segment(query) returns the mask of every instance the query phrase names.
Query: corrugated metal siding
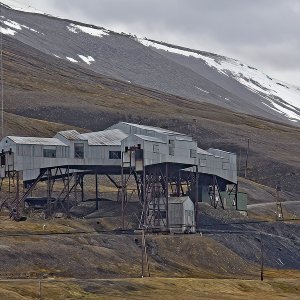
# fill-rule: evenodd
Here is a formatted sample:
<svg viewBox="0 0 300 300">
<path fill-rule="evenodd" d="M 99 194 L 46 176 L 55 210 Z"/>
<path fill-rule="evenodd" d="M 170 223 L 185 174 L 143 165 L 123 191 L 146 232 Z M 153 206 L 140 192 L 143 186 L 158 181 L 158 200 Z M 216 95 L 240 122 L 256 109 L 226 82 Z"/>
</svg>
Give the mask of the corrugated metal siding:
<svg viewBox="0 0 300 300">
<path fill-rule="evenodd" d="M 80 133 L 78 131 L 74 130 L 70 130 L 66 131 L 62 131 L 57 133 L 62 136 L 66 139 L 72 141 L 81 140 Z"/>
<path fill-rule="evenodd" d="M 169 130 L 157 127 L 150 126 L 138 124 L 129 123 L 125 122 L 121 122 L 111 127 L 116 127 L 120 124 L 121 125 L 123 124 L 131 127 L 138 128 L 143 130 L 154 131 L 158 133 L 170 135 L 172 135 L 187 136 L 184 134 Z"/>
<path fill-rule="evenodd" d="M 154 137 L 142 135 L 135 134 L 136 137 L 137 135 L 137 137 L 142 139 L 142 140 L 154 142 L 166 144 L 166 142 L 161 140 L 162 139 L 159 139 Z"/>
<path fill-rule="evenodd" d="M 170 227 L 182 227 L 183 224 L 184 226 L 183 203 L 169 203 L 168 210 L 169 223 Z"/>
<path fill-rule="evenodd" d="M 48 138 L 30 137 L 23 137 L 11 136 L 6 137 L 11 140 L 15 143 L 17 144 L 28 145 L 44 145 L 63 146 L 68 146 L 57 138 Z"/>
<path fill-rule="evenodd" d="M 127 137 L 128 137 L 128 135 L 120 130 L 118 129 L 114 129 L 112 130 L 108 130 L 97 132 L 88 133 L 82 134 L 79 136 L 83 139 L 88 140 L 88 144 L 93 146 L 102 145 L 112 146 L 116 145 L 119 146 L 121 145 L 121 141 Z"/>
</svg>

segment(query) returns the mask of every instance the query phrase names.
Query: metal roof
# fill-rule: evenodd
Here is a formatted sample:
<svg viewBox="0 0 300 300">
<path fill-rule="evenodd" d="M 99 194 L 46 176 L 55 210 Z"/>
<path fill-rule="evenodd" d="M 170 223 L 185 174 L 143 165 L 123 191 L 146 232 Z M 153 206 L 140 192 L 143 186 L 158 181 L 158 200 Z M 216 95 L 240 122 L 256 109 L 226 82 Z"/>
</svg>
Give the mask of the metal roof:
<svg viewBox="0 0 300 300">
<path fill-rule="evenodd" d="M 162 143 L 166 144 L 166 142 L 165 142 L 160 139 L 154 137 L 142 135 L 135 134 L 135 136 L 143 140 L 152 142 L 161 143 Z"/>
<path fill-rule="evenodd" d="M 8 138 L 17 144 L 32 145 L 36 145 L 55 146 L 68 146 L 57 138 L 49 138 L 31 137 L 23 137 L 11 136 L 6 137 Z"/>
<path fill-rule="evenodd" d="M 191 201 L 190 197 L 189 196 L 185 196 L 183 197 L 170 197 L 168 201 L 169 204 L 181 204 L 185 202 L 186 200 L 190 200 Z"/>
<path fill-rule="evenodd" d="M 154 131 L 158 133 L 165 134 L 174 135 L 187 136 L 186 134 L 180 133 L 173 131 L 157 127 L 150 126 L 137 124 L 124 122 L 120 122 L 121 124 L 125 124 L 134 127 L 139 128 L 145 130 Z"/>
<path fill-rule="evenodd" d="M 221 153 L 231 155 L 237 155 L 234 153 L 223 150 L 214 148 L 209 148 L 208 151 L 214 154 L 217 153 Z"/>
<path fill-rule="evenodd" d="M 121 141 L 129 136 L 117 128 L 112 130 L 108 130 L 97 132 L 96 132 L 81 134 L 80 137 L 85 140 L 88 140 L 88 144 L 94 146 L 100 145 L 113 146 L 117 146 L 121 145 Z"/>
<path fill-rule="evenodd" d="M 213 156 L 213 154 L 209 153 L 209 152 L 202 149 L 198 147 L 197 148 L 197 154 L 203 154 L 211 156 Z"/>
<path fill-rule="evenodd" d="M 66 131 L 61 131 L 57 133 L 62 136 L 68 140 L 73 141 L 78 140 L 82 140 L 81 136 L 80 138 L 80 133 L 78 131 L 74 130 L 70 130 Z"/>
</svg>

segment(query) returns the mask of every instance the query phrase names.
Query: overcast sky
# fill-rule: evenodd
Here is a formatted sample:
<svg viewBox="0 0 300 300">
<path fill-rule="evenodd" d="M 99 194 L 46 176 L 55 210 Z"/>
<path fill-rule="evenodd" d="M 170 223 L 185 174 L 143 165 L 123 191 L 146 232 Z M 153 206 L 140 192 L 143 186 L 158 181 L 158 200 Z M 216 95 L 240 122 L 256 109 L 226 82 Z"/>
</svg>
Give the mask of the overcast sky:
<svg viewBox="0 0 300 300">
<path fill-rule="evenodd" d="M 300 86 L 300 0 L 16 0 L 19 2 L 29 4 L 40 10 L 45 11 L 51 14 L 105 27 L 108 29 L 135 34 L 141 37 L 146 37 L 188 47 L 212 52 L 238 59 L 245 63 L 258 68 L 271 76 Z"/>
</svg>

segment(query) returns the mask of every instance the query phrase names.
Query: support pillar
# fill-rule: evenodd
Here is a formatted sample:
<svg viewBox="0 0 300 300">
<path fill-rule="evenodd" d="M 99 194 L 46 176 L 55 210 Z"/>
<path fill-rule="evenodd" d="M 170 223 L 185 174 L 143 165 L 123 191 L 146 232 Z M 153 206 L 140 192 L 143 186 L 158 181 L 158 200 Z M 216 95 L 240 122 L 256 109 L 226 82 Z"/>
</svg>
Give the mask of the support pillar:
<svg viewBox="0 0 300 300">
<path fill-rule="evenodd" d="M 196 231 L 198 228 L 198 224 L 199 208 L 199 179 L 198 164 L 196 167 L 195 184 L 195 194 L 196 192 L 195 199 L 195 223 Z"/>
<path fill-rule="evenodd" d="M 168 210 L 168 206 L 169 192 L 169 188 L 168 171 L 168 163 L 166 163 L 166 182 L 165 189 L 166 205 L 166 226 L 167 228 L 165 229 L 169 230 L 169 225 Z"/>
<path fill-rule="evenodd" d="M 96 170 L 95 174 L 95 178 L 96 192 L 96 210 L 99 210 L 99 197 L 98 182 L 98 174 Z"/>
</svg>

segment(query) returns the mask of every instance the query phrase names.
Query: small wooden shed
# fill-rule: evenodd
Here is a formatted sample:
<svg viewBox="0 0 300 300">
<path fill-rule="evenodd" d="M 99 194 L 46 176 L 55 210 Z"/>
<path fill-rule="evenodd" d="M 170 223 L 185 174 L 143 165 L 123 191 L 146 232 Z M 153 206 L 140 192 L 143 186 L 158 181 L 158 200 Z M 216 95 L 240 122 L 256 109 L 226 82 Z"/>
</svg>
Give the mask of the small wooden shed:
<svg viewBox="0 0 300 300">
<path fill-rule="evenodd" d="M 183 197 L 173 197 L 169 198 L 168 205 L 168 215 L 170 232 L 175 233 L 194 233 L 196 230 L 195 221 L 195 217 L 194 204 L 188 195 Z"/>
</svg>

